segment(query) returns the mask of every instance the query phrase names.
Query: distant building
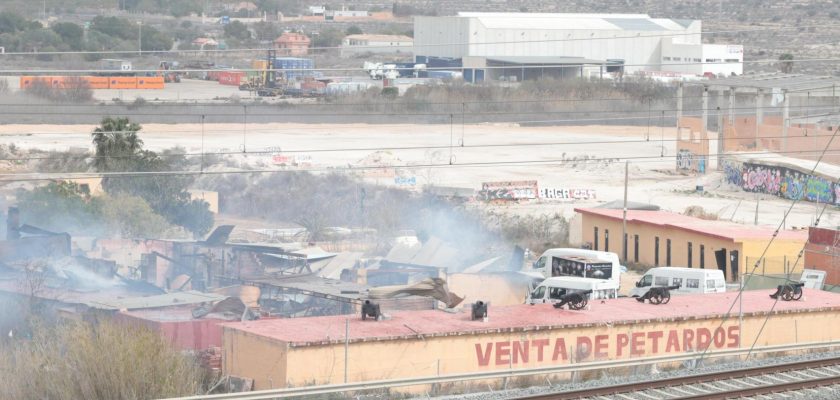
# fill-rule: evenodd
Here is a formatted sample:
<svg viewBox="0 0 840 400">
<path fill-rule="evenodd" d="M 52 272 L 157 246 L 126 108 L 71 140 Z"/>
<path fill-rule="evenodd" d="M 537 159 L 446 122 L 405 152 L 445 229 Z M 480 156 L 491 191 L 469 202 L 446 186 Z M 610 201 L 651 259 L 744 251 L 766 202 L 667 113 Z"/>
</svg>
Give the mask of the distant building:
<svg viewBox="0 0 840 400">
<path fill-rule="evenodd" d="M 412 38 L 404 35 L 387 35 L 360 34 L 356 35 L 348 35 L 343 40 L 341 48 L 341 53 L 342 57 L 346 57 L 359 54 L 371 53 L 380 54 L 391 54 L 410 53 L 414 42 Z"/>
<path fill-rule="evenodd" d="M 278 51 L 278 55 L 291 56 L 304 56 L 308 54 L 311 41 L 307 36 L 301 33 L 287 32 L 279 36 L 275 41 L 275 47 Z"/>
<path fill-rule="evenodd" d="M 309 6 L 307 11 L 309 15 L 316 16 L 324 16 L 326 12 L 326 8 L 323 6 Z"/>
<path fill-rule="evenodd" d="M 804 268 L 818 270 L 826 272 L 825 285 L 840 285 L 840 226 L 836 229 L 826 228 L 810 227 L 809 230 L 808 242 L 806 243 L 804 255 Z"/>
<path fill-rule="evenodd" d="M 560 77 L 591 76 L 596 77 L 610 72 L 625 73 L 660 71 L 700 75 L 707 73 L 718 74 L 741 74 L 743 69 L 743 47 L 739 45 L 702 44 L 700 20 L 653 18 L 645 14 L 584 14 L 484 13 L 462 12 L 455 16 L 433 17 L 417 16 L 414 20 L 414 54 L 417 61 L 433 67 L 437 59 L 454 60 L 454 66 L 467 68 L 464 72 L 465 80 L 501 79 L 510 80 L 535 79 L 547 75 Z"/>
<path fill-rule="evenodd" d="M 346 10 L 332 10 L 326 12 L 325 17 L 326 20 L 333 20 L 361 18 L 366 18 L 370 17 L 370 13 L 368 11 Z"/>
<path fill-rule="evenodd" d="M 627 249 L 626 258 L 629 262 L 651 266 L 667 266 L 716 269 L 722 270 L 728 282 L 737 282 L 740 276 L 754 271 L 754 264 L 764 255 L 755 274 L 782 275 L 787 273 L 793 266 L 797 256 L 807 240 L 807 233 L 803 230 L 785 230 L 779 232 L 765 254 L 763 252 L 774 233 L 775 228 L 769 227 L 743 225 L 727 221 L 707 220 L 665 211 L 627 210 Z M 574 210 L 582 215 L 582 240 L 595 250 L 615 252 L 622 258 L 622 231 L 623 209 L 579 208 Z"/>
<path fill-rule="evenodd" d="M 192 43 L 194 46 L 198 46 L 202 50 L 209 48 L 217 48 L 219 44 L 215 39 L 203 37 L 200 37 L 193 40 Z"/>
</svg>

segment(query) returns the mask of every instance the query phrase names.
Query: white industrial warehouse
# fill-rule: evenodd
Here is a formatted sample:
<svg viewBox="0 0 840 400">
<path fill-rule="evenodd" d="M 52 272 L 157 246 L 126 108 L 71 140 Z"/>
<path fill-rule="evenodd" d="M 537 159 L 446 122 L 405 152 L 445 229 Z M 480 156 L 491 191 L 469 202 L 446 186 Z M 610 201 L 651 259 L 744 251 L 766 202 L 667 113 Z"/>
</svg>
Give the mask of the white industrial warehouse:
<svg viewBox="0 0 840 400">
<path fill-rule="evenodd" d="M 563 77 L 572 76 L 590 77 L 619 72 L 624 74 L 641 73 L 740 75 L 743 70 L 743 49 L 742 45 L 702 44 L 701 21 L 657 18 L 642 14 L 560 14 L 538 13 L 484 13 L 462 12 L 455 16 L 431 17 L 416 17 L 414 21 L 414 59 L 431 67 L 459 67 L 464 69 L 464 77 L 467 81 L 535 79 L 547 75 Z"/>
</svg>

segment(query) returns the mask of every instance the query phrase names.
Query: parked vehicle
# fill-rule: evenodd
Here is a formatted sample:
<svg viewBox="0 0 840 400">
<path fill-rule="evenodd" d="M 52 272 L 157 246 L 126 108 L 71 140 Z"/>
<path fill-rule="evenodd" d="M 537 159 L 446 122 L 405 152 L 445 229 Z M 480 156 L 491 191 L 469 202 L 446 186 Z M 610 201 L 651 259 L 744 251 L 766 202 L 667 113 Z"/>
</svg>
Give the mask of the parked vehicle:
<svg viewBox="0 0 840 400">
<path fill-rule="evenodd" d="M 679 288 L 670 292 L 674 294 L 703 293 L 721 293 L 726 291 L 726 284 L 723 272 L 717 269 L 705 269 L 674 267 L 657 267 L 649 269 L 641 279 L 636 283 L 636 287 L 632 289 L 630 293 L 632 297 L 638 297 L 642 296 L 652 287 L 656 287 L 679 286 Z"/>
<path fill-rule="evenodd" d="M 813 289 L 822 290 L 824 285 L 826 275 L 825 271 L 810 269 L 804 269 L 800 278 L 800 283 L 805 283 L 804 287 L 809 289 Z"/>
<path fill-rule="evenodd" d="M 574 277 L 557 277 L 547 278 L 542 282 L 531 292 L 526 301 L 526 304 L 538 304 L 547 303 L 554 304 L 562 301 L 562 296 L 575 292 L 579 292 L 592 291 L 588 297 L 591 299 L 606 298 L 614 298 L 617 294 L 617 290 L 611 282 L 599 279 L 590 278 Z"/>
<path fill-rule="evenodd" d="M 548 278 L 562 276 L 590 278 L 610 281 L 616 290 L 619 290 L 620 277 L 623 267 L 620 265 L 618 255 L 614 253 L 574 248 L 555 248 L 546 250 L 534 263 L 532 271 L 526 273 L 536 278 Z"/>
</svg>

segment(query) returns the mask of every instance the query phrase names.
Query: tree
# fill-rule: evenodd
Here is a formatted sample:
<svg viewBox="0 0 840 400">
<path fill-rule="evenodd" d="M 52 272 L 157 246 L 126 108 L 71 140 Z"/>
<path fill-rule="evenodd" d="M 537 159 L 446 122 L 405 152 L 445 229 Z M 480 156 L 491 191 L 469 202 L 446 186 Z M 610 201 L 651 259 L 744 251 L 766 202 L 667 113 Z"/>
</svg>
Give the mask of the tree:
<svg viewBox="0 0 840 400">
<path fill-rule="evenodd" d="M 261 21 L 254 24 L 253 27 L 256 39 L 262 41 L 273 41 L 279 36 L 280 32 L 278 26 L 274 23 L 266 21 Z"/>
<path fill-rule="evenodd" d="M 342 31 L 334 28 L 328 28 L 323 30 L 312 38 L 312 47 L 318 48 L 329 47 L 336 47 L 340 45 L 345 35 Z"/>
<path fill-rule="evenodd" d="M 125 19 L 116 17 L 110 17 L 96 16 L 91 22 L 90 28 L 92 31 L 96 31 L 125 40 L 131 39 L 136 40 L 140 34 L 136 25 Z"/>
<path fill-rule="evenodd" d="M 15 33 L 27 29 L 29 26 L 28 22 L 21 16 L 12 12 L 4 11 L 0 13 L 0 33 Z"/>
<path fill-rule="evenodd" d="M 780 69 L 782 73 L 791 73 L 793 69 L 794 63 L 794 58 L 793 54 L 786 53 L 779 56 L 780 64 L 779 62 Z"/>
<path fill-rule="evenodd" d="M 103 172 L 118 171 L 123 171 L 139 165 L 133 158 L 141 154 L 143 142 L 139 137 L 138 133 L 142 128 L 139 124 L 131 123 L 128 118 L 108 118 L 102 120 L 100 127 L 94 129 L 92 136 L 96 157 L 93 164 L 96 169 Z"/>
<path fill-rule="evenodd" d="M 144 199 L 154 211 L 161 214 L 170 222 L 184 227 L 197 236 L 205 235 L 214 224 L 206 202 L 192 202 L 186 189 L 192 183 L 192 179 L 185 175 L 171 175 L 169 176 L 128 176 L 106 177 L 103 181 L 103 187 L 110 195 L 126 194 Z M 185 168 L 187 163 L 182 152 L 170 152 L 160 155 L 155 152 L 143 149 L 143 143 L 138 134 L 142 127 L 138 124 L 132 123 L 126 118 L 113 118 L 107 117 L 92 133 L 92 140 L 96 150 L 94 166 L 99 172 L 156 172 L 178 170 Z M 206 212 L 201 211 L 202 207 Z"/>
<path fill-rule="evenodd" d="M 4 371 L 4 397 L 18 399 L 49 399 L 58 400 L 81 399 L 101 400 L 112 399 L 141 399 L 164 398 L 203 394 L 203 372 L 196 361 L 173 348 L 159 333 L 139 324 L 129 324 L 106 321 L 91 322 L 61 319 L 60 323 L 41 322 L 34 325 L 32 337 L 27 339 L 17 336 L 0 344 L 0 350 L 4 355 L 0 360 L 0 370 Z"/>
<path fill-rule="evenodd" d="M 58 34 L 63 42 L 68 45 L 71 50 L 75 50 L 77 51 L 82 49 L 84 31 L 82 27 L 74 23 L 66 22 L 54 24 L 51 28 L 56 34 Z"/>
<path fill-rule="evenodd" d="M 353 25 L 353 26 L 348 27 L 345 32 L 346 35 L 354 35 L 363 34 L 363 31 L 357 26 Z"/>
<path fill-rule="evenodd" d="M 224 36 L 241 40 L 251 39 L 251 33 L 248 29 L 246 25 L 239 21 L 234 21 L 224 26 Z"/>
<path fill-rule="evenodd" d="M 172 49 L 174 43 L 172 38 L 168 35 L 163 33 L 152 27 L 144 27 L 143 29 L 141 41 L 141 49 L 144 51 L 164 51 Z"/>
</svg>

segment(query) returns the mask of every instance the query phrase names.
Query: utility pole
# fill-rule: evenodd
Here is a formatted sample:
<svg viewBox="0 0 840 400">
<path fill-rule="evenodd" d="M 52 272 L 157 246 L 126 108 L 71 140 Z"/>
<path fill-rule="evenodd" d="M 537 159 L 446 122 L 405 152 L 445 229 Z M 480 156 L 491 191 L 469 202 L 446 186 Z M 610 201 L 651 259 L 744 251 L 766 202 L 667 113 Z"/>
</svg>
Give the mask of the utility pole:
<svg viewBox="0 0 840 400">
<path fill-rule="evenodd" d="M 345 334 L 344 369 L 344 383 L 348 383 L 348 367 L 349 333 L 349 318 L 345 318 Z"/>
<path fill-rule="evenodd" d="M 623 247 L 622 245 L 623 251 L 622 256 L 626 264 L 628 252 L 627 247 L 628 243 L 627 236 L 627 206 L 628 188 L 629 166 L 629 161 L 625 161 L 625 172 L 624 189 L 623 212 L 622 228 L 623 230 L 622 235 Z"/>
<path fill-rule="evenodd" d="M 138 55 L 142 55 L 142 21 L 137 21 L 138 27 Z"/>
</svg>

